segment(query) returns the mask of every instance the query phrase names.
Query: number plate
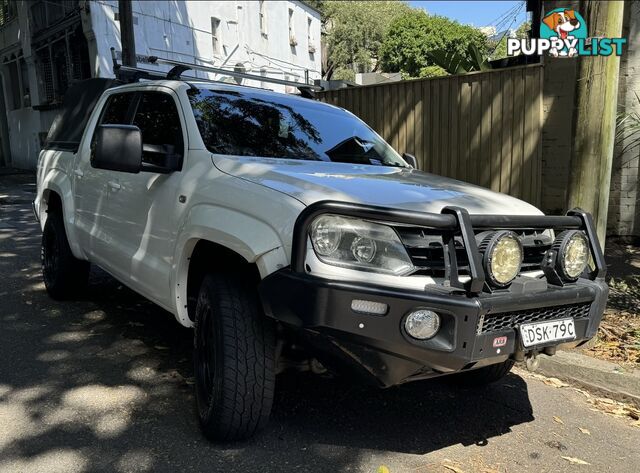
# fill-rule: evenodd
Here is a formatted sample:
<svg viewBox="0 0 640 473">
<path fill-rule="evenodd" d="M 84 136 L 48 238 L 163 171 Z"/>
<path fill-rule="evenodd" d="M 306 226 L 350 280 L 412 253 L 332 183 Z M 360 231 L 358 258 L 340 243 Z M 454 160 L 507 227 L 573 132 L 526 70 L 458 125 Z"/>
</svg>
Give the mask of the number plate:
<svg viewBox="0 0 640 473">
<path fill-rule="evenodd" d="M 560 341 L 573 340 L 576 338 L 575 331 L 575 326 L 573 318 L 567 318 L 558 320 L 541 322 L 526 324 L 522 324 L 519 328 L 522 342 L 524 347 L 527 348 L 535 345 L 546 344 L 551 342 Z"/>
</svg>

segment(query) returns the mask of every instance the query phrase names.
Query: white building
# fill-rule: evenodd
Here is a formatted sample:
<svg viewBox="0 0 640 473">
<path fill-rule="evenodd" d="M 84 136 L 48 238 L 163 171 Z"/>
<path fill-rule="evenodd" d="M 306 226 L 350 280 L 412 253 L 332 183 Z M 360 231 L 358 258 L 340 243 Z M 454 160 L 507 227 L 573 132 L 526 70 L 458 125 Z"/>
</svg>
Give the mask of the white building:
<svg viewBox="0 0 640 473">
<path fill-rule="evenodd" d="M 35 168 L 38 153 L 67 88 L 74 81 L 92 77 L 113 77 L 110 47 L 115 47 L 119 60 L 121 55 L 118 7 L 118 0 L 82 0 L 50 1 L 0 0 L 0 164 L 23 168 Z M 301 82 L 321 79 L 320 13 L 302 1 L 213 1 L 132 1 L 138 66 L 157 71 L 167 71 L 169 67 L 150 64 L 147 57 L 153 56 Z M 244 84 L 284 91 L 284 86 L 245 80 Z M 185 75 L 204 77 L 217 80 L 233 79 L 189 70 Z"/>
</svg>

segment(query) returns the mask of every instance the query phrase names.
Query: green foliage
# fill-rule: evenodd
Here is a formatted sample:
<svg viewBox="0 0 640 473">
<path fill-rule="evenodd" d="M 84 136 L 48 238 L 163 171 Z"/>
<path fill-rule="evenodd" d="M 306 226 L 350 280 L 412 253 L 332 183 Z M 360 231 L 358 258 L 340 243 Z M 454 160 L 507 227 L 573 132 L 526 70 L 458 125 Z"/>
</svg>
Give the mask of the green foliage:
<svg viewBox="0 0 640 473">
<path fill-rule="evenodd" d="M 637 111 L 640 106 L 640 95 L 636 92 L 634 92 L 637 103 L 637 108 L 629 112 L 618 113 L 616 121 L 616 133 L 615 137 L 617 144 L 621 146 L 622 153 L 630 151 L 640 146 L 640 113 Z"/>
<path fill-rule="evenodd" d="M 325 74 L 328 78 L 332 78 L 333 71 L 349 69 L 354 72 L 368 72 L 377 68 L 382 43 L 389 26 L 396 18 L 409 11 L 410 7 L 403 2 L 395 1 L 324 1 L 313 4 L 323 12 L 324 38 L 327 47 L 328 57 Z"/>
<path fill-rule="evenodd" d="M 400 71 L 412 77 L 419 77 L 422 70 L 427 67 L 437 65 L 451 73 L 447 65 L 451 66 L 451 62 L 469 65 L 482 65 L 486 56 L 488 45 L 488 39 L 480 30 L 471 26 L 464 25 L 444 17 L 429 15 L 421 9 L 412 9 L 394 20 L 390 26 L 381 48 L 381 58 L 382 70 L 388 72 Z M 457 66 L 453 70 L 460 70 Z"/>
<path fill-rule="evenodd" d="M 490 53 L 490 59 L 492 60 L 506 58 L 507 56 L 507 40 L 508 36 L 506 35 L 499 39 L 499 41 L 495 41 L 491 42 L 489 49 Z M 525 39 L 529 38 L 529 33 L 531 29 L 531 22 L 525 21 L 516 29 L 515 33 L 515 37 L 519 39 Z"/>
<path fill-rule="evenodd" d="M 355 73 L 352 68 L 344 67 L 335 68 L 331 78 L 334 80 L 342 80 L 346 81 L 355 82 Z"/>
<path fill-rule="evenodd" d="M 462 55 L 455 51 L 451 50 L 435 50 L 427 53 L 430 59 L 441 68 L 449 74 L 461 74 L 476 71 L 482 71 L 490 69 L 490 67 L 485 56 L 480 52 L 474 44 L 469 44 L 468 50 L 466 55 Z"/>
<path fill-rule="evenodd" d="M 418 77 L 422 78 L 441 77 L 449 75 L 449 74 L 445 69 L 440 66 L 436 65 L 430 65 L 432 66 L 427 66 L 420 69 Z"/>
</svg>

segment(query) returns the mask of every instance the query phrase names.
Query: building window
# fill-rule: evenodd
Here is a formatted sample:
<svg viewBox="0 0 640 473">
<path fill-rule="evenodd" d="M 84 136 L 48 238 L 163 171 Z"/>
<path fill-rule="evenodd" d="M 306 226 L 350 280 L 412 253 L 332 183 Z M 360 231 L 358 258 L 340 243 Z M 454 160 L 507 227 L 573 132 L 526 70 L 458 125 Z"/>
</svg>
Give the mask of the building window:
<svg viewBox="0 0 640 473">
<path fill-rule="evenodd" d="M 5 65 L 6 70 L 8 79 L 7 84 L 9 89 L 10 99 L 9 108 L 13 110 L 21 108 L 21 95 L 20 84 L 18 68 L 18 64 L 16 60 L 14 60 Z"/>
<path fill-rule="evenodd" d="M 9 100 L 7 106 L 10 110 L 14 110 L 31 106 L 29 83 L 29 76 L 26 62 L 23 57 L 16 58 L 13 54 L 8 61 L 5 57 L 4 67 L 6 80 L 6 84 L 8 88 L 7 93 Z"/>
<path fill-rule="evenodd" d="M 307 36 L 308 50 L 310 54 L 316 53 L 315 52 L 315 47 L 314 40 L 312 32 L 312 20 L 311 18 L 307 18 Z"/>
<path fill-rule="evenodd" d="M 29 77 L 28 70 L 26 62 L 24 58 L 20 58 L 19 62 L 20 66 L 20 72 L 21 90 L 22 94 L 21 99 L 22 107 L 31 107 L 31 98 L 29 82 Z"/>
<path fill-rule="evenodd" d="M 4 25 L 12 20 L 16 17 L 16 13 L 15 6 L 16 2 L 13 0 L 0 0 L 0 27 L 4 26 Z"/>
<path fill-rule="evenodd" d="M 80 27 L 64 32 L 65 36 L 53 41 L 48 38 L 32 45 L 32 49 L 35 53 L 37 70 L 36 75 L 38 85 L 40 92 L 41 103 L 32 105 L 36 106 L 53 105 L 61 103 L 68 87 L 74 82 L 91 77 L 91 73 L 87 42 Z"/>
<path fill-rule="evenodd" d="M 290 45 L 294 47 L 298 44 L 297 43 L 295 36 L 294 24 L 294 20 L 293 16 L 294 14 L 294 10 L 290 8 L 288 11 L 288 21 L 289 41 Z"/>
<path fill-rule="evenodd" d="M 63 1 L 40 0 L 36 1 L 24 2 L 29 5 L 31 16 L 31 33 L 37 33 L 47 28 L 58 25 L 64 19 L 73 15 L 79 15 L 79 6 L 77 2 L 67 0 Z"/>
<path fill-rule="evenodd" d="M 213 17 L 211 19 L 211 30 L 212 38 L 213 54 L 220 54 L 220 43 L 221 45 L 220 36 L 220 19 Z"/>
<path fill-rule="evenodd" d="M 266 36 L 267 34 L 267 19 L 266 15 L 265 4 L 266 3 L 264 0 L 260 0 L 259 3 L 259 18 L 260 30 L 261 34 Z"/>
</svg>

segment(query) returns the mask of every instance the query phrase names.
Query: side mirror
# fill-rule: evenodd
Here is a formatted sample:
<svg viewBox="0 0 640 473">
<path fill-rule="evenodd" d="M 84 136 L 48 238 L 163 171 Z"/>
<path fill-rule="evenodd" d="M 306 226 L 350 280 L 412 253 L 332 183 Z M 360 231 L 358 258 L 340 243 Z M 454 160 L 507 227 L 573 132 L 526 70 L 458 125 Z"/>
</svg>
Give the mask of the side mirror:
<svg viewBox="0 0 640 473">
<path fill-rule="evenodd" d="M 175 171 L 180 171 L 182 168 L 182 156 L 176 153 L 174 145 L 161 145 L 143 144 L 142 151 L 142 158 L 143 160 L 141 170 L 143 172 L 153 172 L 163 174 L 169 174 Z"/>
<path fill-rule="evenodd" d="M 91 157 L 91 164 L 94 168 L 131 173 L 140 173 L 142 166 L 142 136 L 139 128 L 131 125 L 100 125 L 97 130 Z"/>
<path fill-rule="evenodd" d="M 415 156 L 407 153 L 403 153 L 402 157 L 412 168 L 417 169 L 418 169 L 418 165 L 417 160 Z"/>
</svg>

